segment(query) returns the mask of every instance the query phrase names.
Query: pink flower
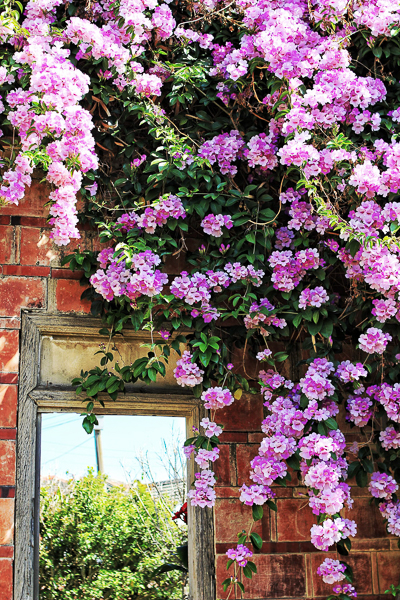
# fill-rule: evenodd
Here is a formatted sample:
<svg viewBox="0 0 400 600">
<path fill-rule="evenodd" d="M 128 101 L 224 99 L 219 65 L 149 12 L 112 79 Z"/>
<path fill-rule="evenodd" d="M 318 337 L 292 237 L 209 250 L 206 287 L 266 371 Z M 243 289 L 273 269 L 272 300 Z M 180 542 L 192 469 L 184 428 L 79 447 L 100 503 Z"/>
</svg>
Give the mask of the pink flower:
<svg viewBox="0 0 400 600">
<path fill-rule="evenodd" d="M 324 582 L 330 584 L 335 583 L 344 579 L 345 577 L 344 573 L 347 566 L 337 560 L 327 558 L 323 562 L 317 569 L 317 573 L 322 577 Z"/>
<path fill-rule="evenodd" d="M 230 216 L 224 215 L 219 215 L 209 214 L 202 220 L 201 225 L 205 233 L 206 233 L 215 237 L 221 237 L 223 234 L 222 227 L 224 226 L 228 229 L 233 228 L 233 223 Z"/>
<path fill-rule="evenodd" d="M 368 329 L 367 329 L 366 333 L 361 335 L 359 339 L 359 345 L 360 349 L 369 354 L 375 354 L 373 353 L 382 354 L 385 350 L 388 342 L 392 340 L 392 336 L 388 333 L 384 333 L 379 329 L 373 327 Z"/>
<path fill-rule="evenodd" d="M 199 384 L 203 381 L 203 377 L 204 371 L 199 368 L 197 364 L 192 362 L 192 354 L 188 351 L 183 351 L 182 358 L 177 361 L 177 365 L 174 371 L 174 376 L 176 379 L 179 386 L 186 387 L 193 387 Z"/>
<path fill-rule="evenodd" d="M 213 410 L 223 408 L 226 406 L 228 406 L 234 402 L 234 398 L 231 393 L 227 388 L 218 387 L 210 388 L 202 393 L 201 398 L 204 402 L 205 408 Z"/>
<path fill-rule="evenodd" d="M 244 483 L 240 490 L 241 492 L 240 501 L 249 506 L 255 505 L 263 505 L 266 501 L 275 497 L 275 493 L 268 486 L 262 485 L 252 485 L 248 487 Z"/>
<path fill-rule="evenodd" d="M 202 469 L 208 469 L 208 461 L 215 462 L 218 457 L 220 452 L 218 448 L 215 448 L 211 450 L 208 450 L 201 448 L 198 452 L 195 458 L 195 462 L 197 462 Z"/>
<path fill-rule="evenodd" d="M 191 445 L 183 446 L 183 452 L 186 458 L 187 459 L 189 460 L 194 452 L 195 452 L 195 447 L 193 444 L 189 444 Z"/>
<path fill-rule="evenodd" d="M 390 500 L 392 495 L 398 490 L 398 486 L 396 482 L 393 477 L 384 473 L 374 472 L 371 477 L 371 480 L 368 488 L 372 496 L 376 498 L 382 498 Z"/>
<path fill-rule="evenodd" d="M 383 430 L 380 434 L 379 438 L 381 442 L 383 448 L 387 450 L 390 449 L 396 449 L 400 448 L 400 432 L 396 431 L 392 425 Z"/>
<path fill-rule="evenodd" d="M 200 424 L 205 430 L 205 435 L 210 438 L 214 436 L 214 435 L 218 437 L 222 432 L 222 428 L 215 423 L 210 421 L 208 418 L 203 418 Z"/>
<path fill-rule="evenodd" d="M 200 506 L 201 508 L 208 507 L 213 507 L 215 503 L 216 495 L 215 491 L 211 488 L 198 488 L 189 491 L 187 496 L 192 506 Z"/>
<path fill-rule="evenodd" d="M 245 567 L 248 561 L 253 555 L 252 551 L 242 544 L 238 544 L 236 549 L 229 549 L 226 553 L 229 559 L 237 562 L 240 567 Z"/>
</svg>

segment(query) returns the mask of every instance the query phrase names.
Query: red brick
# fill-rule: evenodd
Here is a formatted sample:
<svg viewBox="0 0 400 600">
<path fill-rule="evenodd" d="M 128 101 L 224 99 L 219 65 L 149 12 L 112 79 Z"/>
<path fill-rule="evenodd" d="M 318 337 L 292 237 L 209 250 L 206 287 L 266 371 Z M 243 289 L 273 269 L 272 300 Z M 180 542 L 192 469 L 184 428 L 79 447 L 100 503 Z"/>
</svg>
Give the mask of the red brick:
<svg viewBox="0 0 400 600">
<path fill-rule="evenodd" d="M 0 558 L 13 558 L 14 552 L 14 547 L 12 546 L 0 546 Z"/>
<path fill-rule="evenodd" d="M 27 217 L 21 216 L 23 217 L 20 217 L 19 225 L 22 227 L 49 228 L 49 224 L 46 218 L 38 217 Z"/>
<path fill-rule="evenodd" d="M 18 372 L 19 354 L 19 330 L 0 330 L 0 371 L 7 372 Z"/>
<path fill-rule="evenodd" d="M 20 329 L 21 327 L 21 321 L 20 319 L 16 317 L 6 318 L 1 318 L 0 316 L 0 329 Z"/>
<path fill-rule="evenodd" d="M 3 384 L 17 384 L 18 382 L 18 373 L 1 373 L 0 371 L 0 383 Z"/>
<path fill-rule="evenodd" d="M 249 443 L 255 443 L 260 444 L 264 438 L 265 436 L 265 434 L 260 432 L 255 432 L 257 433 L 249 433 L 248 435 L 248 439 Z"/>
<path fill-rule="evenodd" d="M 21 230 L 21 240 L 20 261 L 22 265 L 48 265 L 58 259 L 59 253 L 56 247 L 49 237 L 49 229 L 43 230 L 31 227 L 23 227 Z"/>
<path fill-rule="evenodd" d="M 15 485 L 15 442 L 9 441 L 0 440 L 0 485 Z"/>
<path fill-rule="evenodd" d="M 47 277 L 50 273 L 50 267 L 42 266 L 35 266 L 13 265 L 3 265 L 3 275 L 11 275 L 29 277 Z"/>
<path fill-rule="evenodd" d="M 12 594 L 13 596 L 12 587 L 13 582 L 12 565 L 12 561 L 9 559 L 0 559 L 0 583 L 1 581 L 0 590 L 0 600 L 12 600 Z"/>
<path fill-rule="evenodd" d="M 5 277 L 0 280 L 0 315 L 5 316 L 19 316 L 21 308 L 43 308 L 45 301 L 44 281 L 38 279 L 30 279 L 15 277 Z"/>
<path fill-rule="evenodd" d="M 224 431 L 220 436 L 219 438 L 222 444 L 223 443 L 246 443 L 247 441 L 248 434 L 245 432 L 226 432 Z"/>
<path fill-rule="evenodd" d="M 338 555 L 332 551 L 328 553 L 316 553 L 311 556 L 311 560 L 313 577 L 313 586 L 314 596 L 327 596 L 331 593 L 332 586 L 323 582 L 322 577 L 317 574 L 317 567 L 323 562 L 325 558 L 330 558 L 346 562 L 352 567 L 354 574 L 354 584 L 359 594 L 372 594 L 372 570 L 371 557 L 369 553 L 352 553 L 346 557 Z"/>
<path fill-rule="evenodd" d="M 384 520 L 378 508 L 375 504 L 370 504 L 370 497 L 358 498 L 351 494 L 354 499 L 354 504 L 351 510 L 346 510 L 345 515 L 348 518 L 355 520 L 357 524 L 357 539 L 364 538 L 370 539 L 373 538 L 386 538 L 388 537 Z"/>
<path fill-rule="evenodd" d="M 2 498 L 0 501 L 0 545 L 4 545 L 12 543 L 13 539 L 14 525 L 14 507 L 15 499 L 6 499 Z"/>
<path fill-rule="evenodd" d="M 235 447 L 230 445 L 220 445 L 219 447 L 220 451 L 219 458 L 214 464 L 214 472 L 217 479 L 217 485 L 236 485 L 236 477 L 235 454 Z"/>
<path fill-rule="evenodd" d="M 1 428 L 0 426 L 0 440 L 16 440 L 16 428 Z"/>
<path fill-rule="evenodd" d="M 248 531 L 253 521 L 251 507 L 243 505 L 236 499 L 220 499 L 216 501 L 215 514 L 215 527 L 216 543 L 223 543 L 227 542 L 236 543 L 238 539 L 237 534 L 243 530 Z M 270 519 L 269 510 L 265 508 L 263 519 L 254 523 L 252 531 L 259 534 L 263 540 L 270 540 Z"/>
<path fill-rule="evenodd" d="M 82 270 L 72 271 L 68 268 L 52 268 L 51 271 L 51 277 L 55 279 L 68 279 L 79 280 L 82 278 L 83 272 Z"/>
<path fill-rule="evenodd" d="M 25 197 L 20 201 L 18 205 L 11 204 L 4 206 L 1 210 L 3 215 L 30 216 L 46 217 L 48 213 L 48 207 L 43 206 L 48 202 L 51 189 L 42 183 L 34 181 L 30 187 L 26 189 Z"/>
<path fill-rule="evenodd" d="M 0 238 L 1 242 L 0 247 L 0 264 L 6 264 L 11 263 L 14 255 L 14 227 L 7 225 L 0 225 Z"/>
<path fill-rule="evenodd" d="M 56 291 L 56 303 L 58 311 L 67 312 L 80 312 L 89 313 L 91 304 L 89 300 L 80 300 L 80 297 L 85 288 L 82 287 L 78 281 L 72 280 L 58 280 Z"/>
<path fill-rule="evenodd" d="M 8 216 L 0 215 L 0 224 L 3 225 L 9 225 L 10 223 L 10 217 Z"/>
<path fill-rule="evenodd" d="M 263 406 L 262 399 L 259 395 L 244 394 L 240 400 L 235 400 L 235 409 L 228 407 L 219 411 L 218 418 L 224 425 L 224 431 L 255 431 L 260 430 L 263 417 Z"/>
<path fill-rule="evenodd" d="M 186 252 L 181 252 L 175 256 L 170 255 L 166 257 L 163 267 L 163 272 L 170 274 L 174 274 L 178 275 L 183 271 L 190 271 L 190 265 L 186 261 Z M 102 244 L 100 246 L 96 244 L 96 249 L 101 250 L 106 246 Z"/>
<path fill-rule="evenodd" d="M 16 426 L 17 400 L 18 391 L 15 385 L 0 384 L 0 427 L 7 427 L 12 428 Z"/>
<path fill-rule="evenodd" d="M 256 444 L 248 445 L 238 445 L 236 451 L 237 468 L 238 478 L 238 485 L 243 485 L 243 483 L 249 484 L 254 482 L 250 480 L 249 473 L 251 469 L 250 464 L 251 460 L 257 455 L 259 447 L 260 446 Z"/>
<path fill-rule="evenodd" d="M 397 584 L 400 578 L 400 551 L 394 551 L 390 552 L 382 552 L 377 554 L 377 558 L 379 579 L 379 590 L 382 594 L 388 589 L 392 583 Z"/>
<path fill-rule="evenodd" d="M 264 541 L 263 545 L 262 552 L 253 549 L 254 554 L 293 554 L 318 552 L 310 542 L 278 542 Z M 232 542 L 227 543 L 216 543 L 216 554 L 225 554 L 232 546 Z"/>
<path fill-rule="evenodd" d="M 316 522 L 316 518 L 309 507 L 307 499 L 302 500 L 296 499 L 277 499 L 277 505 L 278 509 L 277 514 L 277 537 L 278 541 L 310 541 L 310 528 Z"/>
<path fill-rule="evenodd" d="M 252 557 L 257 566 L 258 572 L 251 580 L 245 578 L 245 598 L 251 599 L 296 598 L 304 597 L 306 592 L 305 563 L 304 556 L 299 554 L 273 555 L 265 555 L 262 554 Z M 225 599 L 228 594 L 223 592 L 221 584 L 223 580 L 227 577 L 226 562 L 226 556 L 217 556 L 217 597 Z M 229 572 L 233 572 L 233 566 Z"/>
<path fill-rule="evenodd" d="M 391 539 L 360 539 L 354 538 L 356 539 L 352 539 L 352 550 L 357 551 L 376 551 L 389 550 L 394 548 L 391 548 Z M 358 529 L 359 529 L 360 522 L 356 520 Z M 396 547 L 397 550 L 397 538 L 395 541 Z"/>
<path fill-rule="evenodd" d="M 240 496 L 240 488 L 228 486 L 217 486 L 215 489 L 217 497 L 218 498 L 239 498 Z"/>
</svg>

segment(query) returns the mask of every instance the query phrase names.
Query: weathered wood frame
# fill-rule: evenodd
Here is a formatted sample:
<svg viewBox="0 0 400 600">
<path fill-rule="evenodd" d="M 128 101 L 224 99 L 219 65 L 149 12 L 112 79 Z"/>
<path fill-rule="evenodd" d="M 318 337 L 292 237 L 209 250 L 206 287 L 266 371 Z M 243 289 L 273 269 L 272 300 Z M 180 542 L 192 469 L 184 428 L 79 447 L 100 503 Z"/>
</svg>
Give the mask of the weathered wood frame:
<svg viewBox="0 0 400 600">
<path fill-rule="evenodd" d="M 67 335 L 71 338 L 100 337 L 98 333 L 101 324 L 98 319 L 68 315 L 56 315 L 25 311 L 22 315 L 20 377 L 18 409 L 15 546 L 14 581 L 14 600 L 39 600 L 38 575 L 39 537 L 40 449 L 40 424 L 41 412 L 82 412 L 82 401 L 76 395 L 72 387 L 39 386 L 41 340 L 44 335 Z M 104 408 L 95 409 L 100 414 L 176 416 L 185 417 L 188 435 L 206 414 L 199 401 L 181 391 L 156 389 L 151 393 L 151 387 L 147 386 L 140 390 L 128 391 L 124 397 L 114 402 L 108 402 Z M 216 600 L 213 510 L 189 507 L 189 558 L 190 592 L 192 600 Z M 143 332 L 128 331 L 128 335 L 134 344 L 143 341 Z M 193 472 L 188 472 L 188 480 L 193 481 Z"/>
</svg>

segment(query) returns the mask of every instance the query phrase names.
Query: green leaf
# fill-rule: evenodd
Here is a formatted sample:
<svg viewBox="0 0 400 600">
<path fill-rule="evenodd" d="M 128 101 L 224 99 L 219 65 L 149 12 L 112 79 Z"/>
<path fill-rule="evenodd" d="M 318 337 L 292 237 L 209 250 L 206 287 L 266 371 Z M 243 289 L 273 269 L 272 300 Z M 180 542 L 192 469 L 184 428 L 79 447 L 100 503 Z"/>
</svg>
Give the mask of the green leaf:
<svg viewBox="0 0 400 600">
<path fill-rule="evenodd" d="M 222 583 L 223 588 L 224 592 L 228 589 L 227 588 L 231 585 L 231 578 L 226 578 Z"/>
<path fill-rule="evenodd" d="M 261 520 L 263 516 L 263 507 L 258 505 L 253 504 L 252 508 L 252 512 L 253 520 L 256 521 Z"/>
<path fill-rule="evenodd" d="M 255 548 L 260 549 L 262 548 L 263 543 L 262 539 L 260 535 L 254 532 L 250 534 L 250 539 L 252 544 Z"/>
<path fill-rule="evenodd" d="M 251 570 L 252 572 L 256 574 L 257 573 L 257 569 L 256 565 L 252 561 L 248 561 L 247 565 L 245 566 L 248 566 Z"/>
<path fill-rule="evenodd" d="M 243 573 L 246 578 L 252 579 L 253 572 L 251 568 L 247 564 L 244 568 L 243 566 Z"/>
<path fill-rule="evenodd" d="M 291 468 L 295 471 L 301 470 L 300 469 L 300 462 L 299 457 L 297 454 L 293 454 L 293 455 L 286 459 L 286 462 L 290 468 Z"/>
<path fill-rule="evenodd" d="M 320 330 L 321 335 L 326 338 L 328 338 L 332 336 L 333 330 L 333 322 L 331 321 L 324 320 L 322 326 Z"/>
<path fill-rule="evenodd" d="M 361 468 L 361 466 L 359 462 L 357 461 L 353 461 L 355 462 L 350 463 L 348 470 L 348 478 L 351 479 Z"/>
<path fill-rule="evenodd" d="M 362 487 L 366 487 L 368 484 L 368 475 L 364 470 L 360 469 L 356 474 L 356 481 L 358 486 L 364 488 Z"/>
<path fill-rule="evenodd" d="M 293 320 L 293 325 L 294 327 L 298 327 L 300 324 L 303 318 L 301 314 L 300 313 L 296 315 Z"/>
<path fill-rule="evenodd" d="M 333 417 L 330 417 L 324 421 L 327 427 L 331 430 L 336 430 L 338 429 L 338 425 L 336 421 Z"/>
<path fill-rule="evenodd" d="M 308 326 L 308 330 L 310 334 L 311 335 L 315 336 L 320 330 L 320 323 L 309 323 Z"/>
</svg>

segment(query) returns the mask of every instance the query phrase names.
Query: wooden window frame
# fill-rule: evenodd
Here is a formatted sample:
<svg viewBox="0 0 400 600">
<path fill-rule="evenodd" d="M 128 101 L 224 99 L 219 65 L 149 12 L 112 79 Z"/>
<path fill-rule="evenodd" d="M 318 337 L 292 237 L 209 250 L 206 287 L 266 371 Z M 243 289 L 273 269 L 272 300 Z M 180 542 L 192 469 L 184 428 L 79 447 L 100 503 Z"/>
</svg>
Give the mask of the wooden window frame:
<svg viewBox="0 0 400 600">
<path fill-rule="evenodd" d="M 71 386 L 39 386 L 41 342 L 43 336 L 61 335 L 79 339 L 91 337 L 100 339 L 98 332 L 101 327 L 101 320 L 87 316 L 45 314 L 26 310 L 22 314 L 21 341 L 20 380 L 18 404 L 16 486 L 15 547 L 14 578 L 14 600 L 39 600 L 39 514 L 40 492 L 40 422 L 42 413 L 57 412 L 81 412 L 83 404 Z M 193 425 L 198 427 L 206 412 L 199 400 L 179 389 L 155 389 L 152 393 L 147 385 L 145 390 L 128 390 L 124 397 L 114 402 L 107 402 L 105 408 L 96 407 L 97 414 L 176 416 L 185 417 L 187 433 L 191 434 Z M 214 520 L 213 510 L 208 508 L 189 507 L 188 521 L 190 600 L 216 600 Z M 129 337 L 134 344 L 144 341 L 144 332 L 128 331 Z M 188 468 L 188 482 L 193 481 L 193 468 Z"/>
</svg>

